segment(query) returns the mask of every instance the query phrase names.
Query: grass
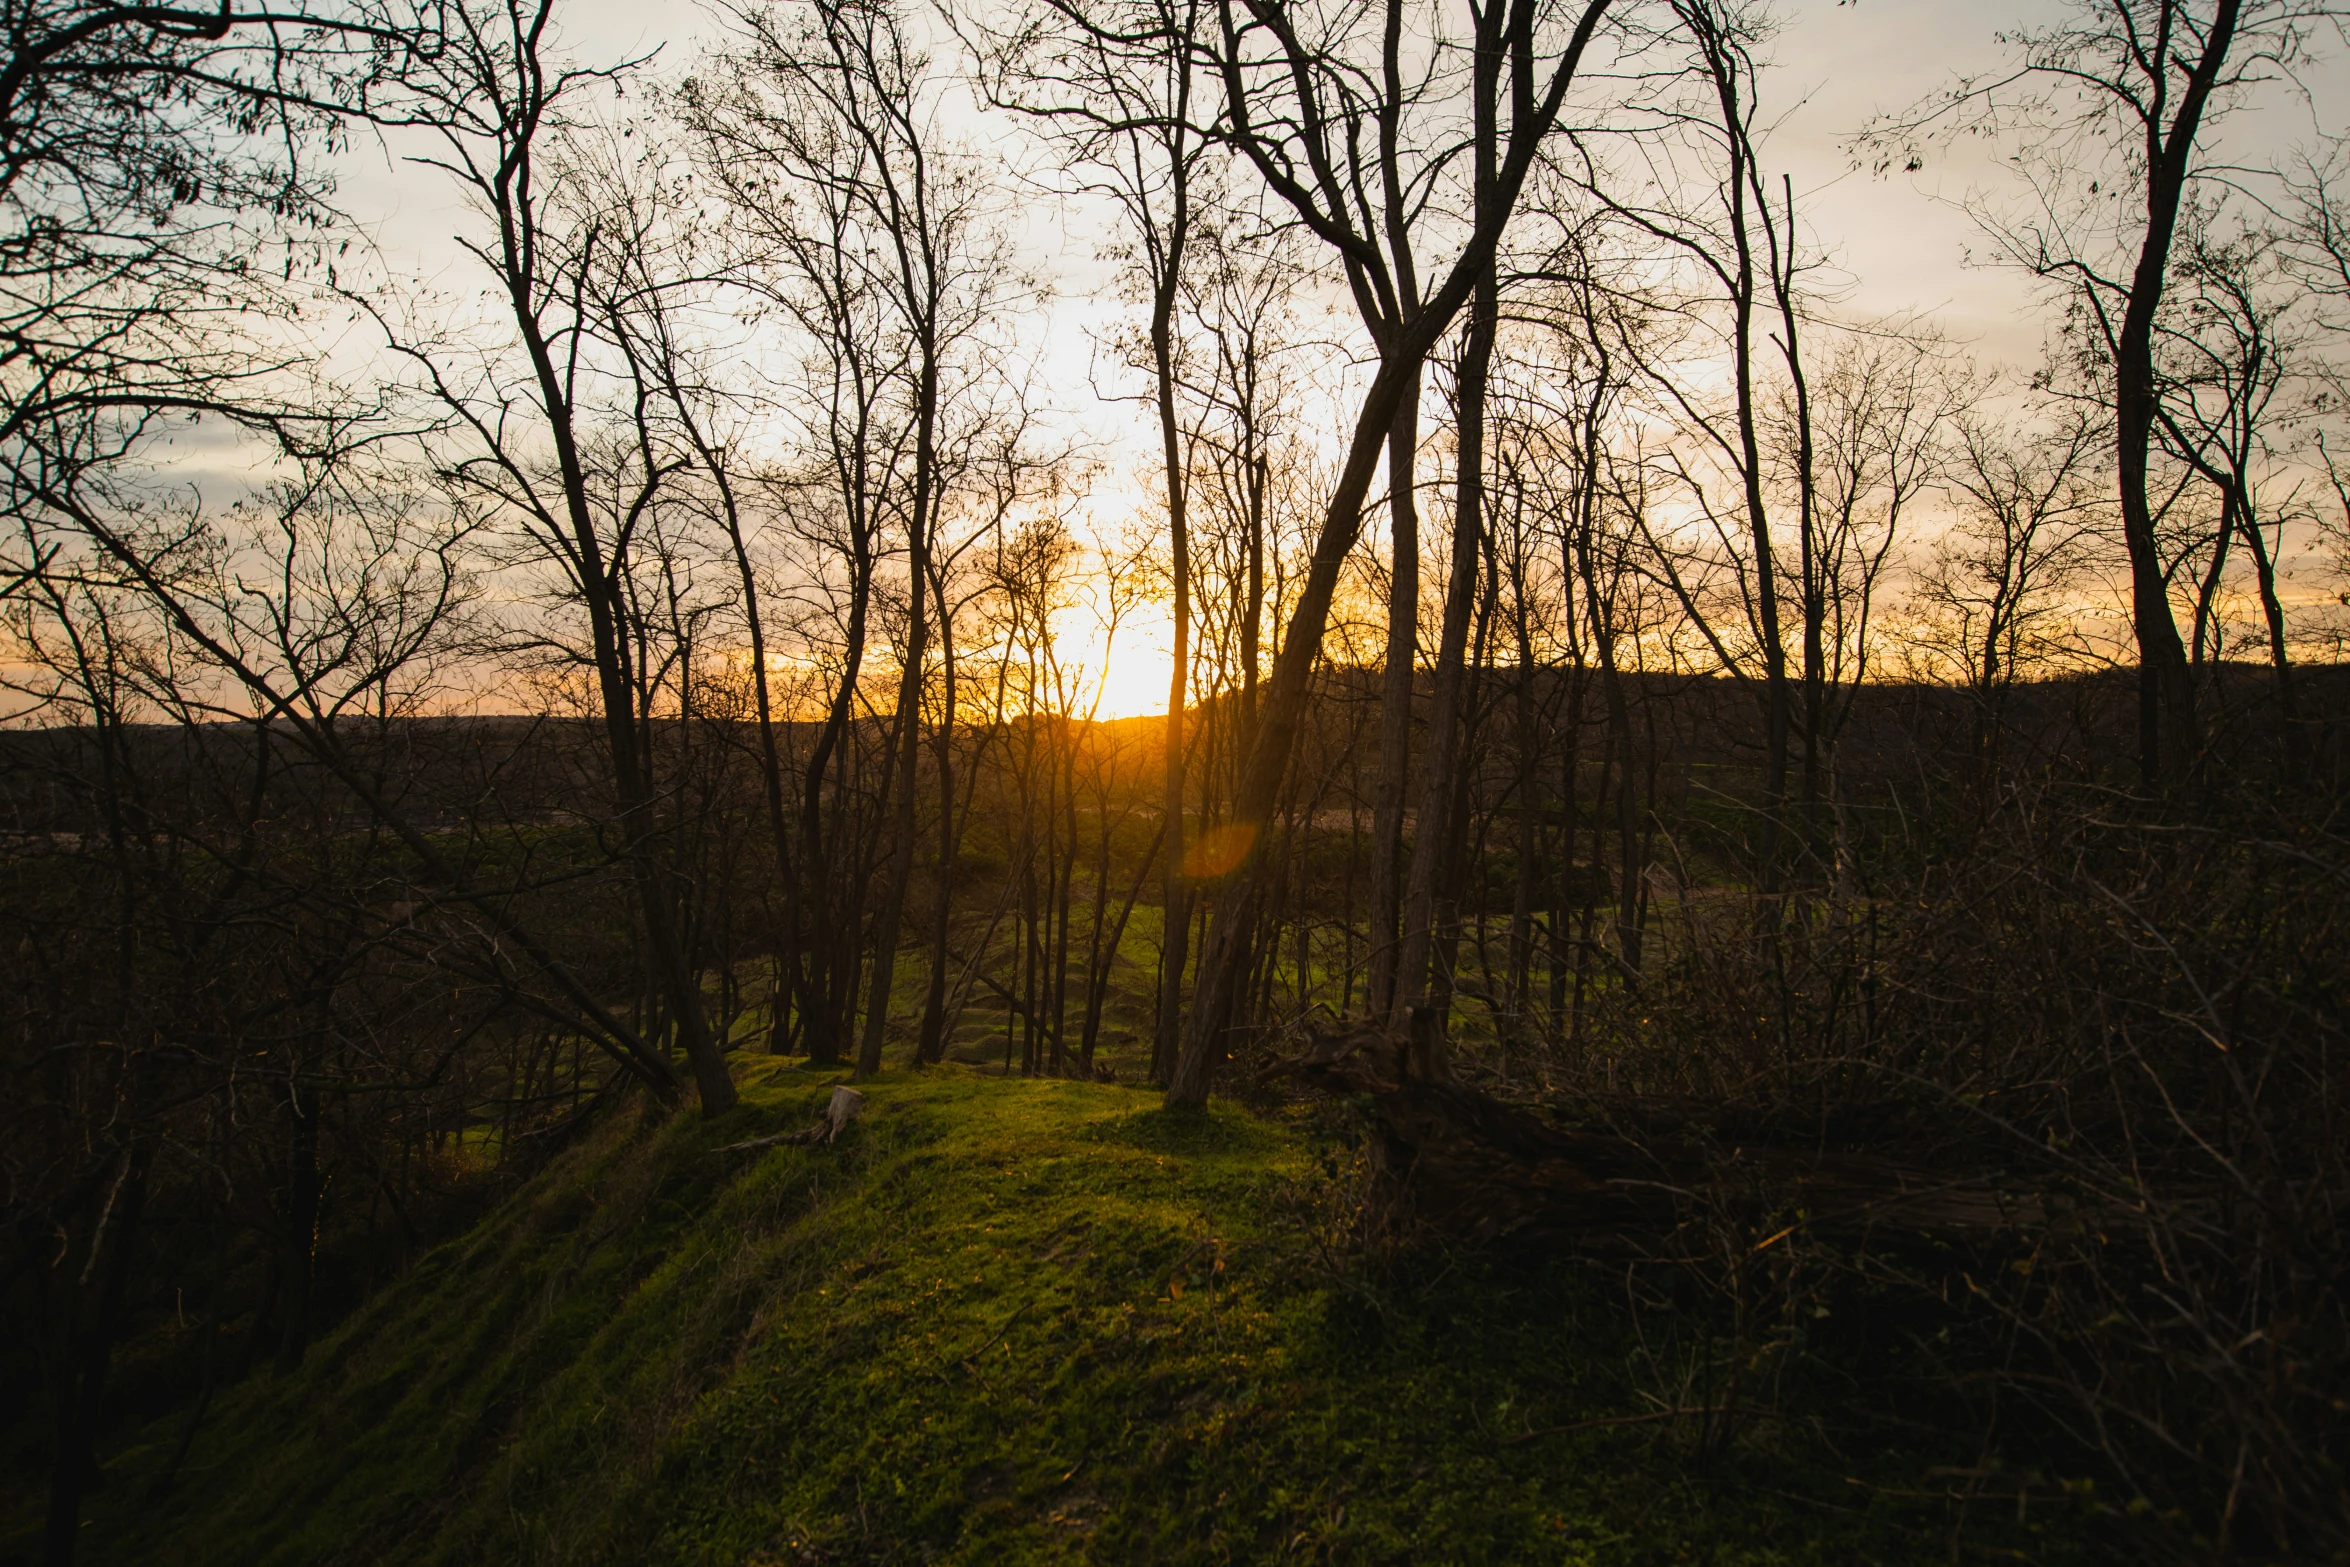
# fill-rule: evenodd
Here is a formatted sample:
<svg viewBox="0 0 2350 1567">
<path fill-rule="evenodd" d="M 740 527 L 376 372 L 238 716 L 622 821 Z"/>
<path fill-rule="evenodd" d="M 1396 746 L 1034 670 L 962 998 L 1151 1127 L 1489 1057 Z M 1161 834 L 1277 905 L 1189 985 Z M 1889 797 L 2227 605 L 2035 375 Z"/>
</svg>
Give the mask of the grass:
<svg viewBox="0 0 2350 1567">
<path fill-rule="evenodd" d="M 1662 1425 L 1601 1427 L 1523 1441 L 1522 1432 L 1631 1411 L 1625 1333 L 1600 1290 L 1570 1266 L 1430 1259 L 1393 1271 L 1331 1261 L 1321 1241 L 1346 1220 L 1344 1167 L 1307 1122 L 1224 1108 L 1173 1116 L 1133 1089 L 940 1069 L 866 1084 L 869 1111 L 836 1149 L 710 1150 L 811 1120 L 832 1083 L 762 1057 L 745 1062 L 745 1103 L 722 1119 L 610 1120 L 465 1237 L 439 1249 L 343 1323 L 293 1378 L 258 1377 L 224 1393 L 170 1497 L 149 1502 L 147 1483 L 178 1435 L 177 1416 L 126 1435 L 92 1504 L 86 1561 L 154 1564 L 1007 1562 L 1788 1563 L 1947 1559 L 1949 1504 L 1898 1496 L 1926 1459 L 1880 1455 L 1844 1466 L 1776 1448 L 1768 1427 L 1699 1468 Z M 1966 1539 L 2041 1556 L 2061 1553 L 2065 1537 L 2029 1523 Z M 29 1552 L 38 1515 L 19 1511 L 5 1546 Z"/>
</svg>

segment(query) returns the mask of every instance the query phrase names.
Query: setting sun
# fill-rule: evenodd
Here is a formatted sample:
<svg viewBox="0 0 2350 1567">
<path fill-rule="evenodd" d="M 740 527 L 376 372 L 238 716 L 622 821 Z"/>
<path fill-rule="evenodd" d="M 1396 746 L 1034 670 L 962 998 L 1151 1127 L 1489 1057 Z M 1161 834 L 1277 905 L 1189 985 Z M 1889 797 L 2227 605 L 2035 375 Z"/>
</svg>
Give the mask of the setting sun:
<svg viewBox="0 0 2350 1567">
<path fill-rule="evenodd" d="M 1072 710 L 1101 719 L 1119 719 L 1165 713 L 1172 666 L 1172 617 L 1164 606 L 1153 604 L 1130 608 L 1112 633 L 1090 609 L 1071 609 L 1055 618 L 1056 658 L 1069 678 Z"/>
</svg>

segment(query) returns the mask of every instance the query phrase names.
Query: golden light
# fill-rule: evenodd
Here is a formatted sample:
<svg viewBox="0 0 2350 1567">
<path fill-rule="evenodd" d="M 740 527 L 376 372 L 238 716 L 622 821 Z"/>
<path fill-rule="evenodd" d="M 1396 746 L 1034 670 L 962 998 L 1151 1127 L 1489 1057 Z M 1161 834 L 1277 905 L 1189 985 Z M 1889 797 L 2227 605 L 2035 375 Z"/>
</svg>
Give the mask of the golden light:
<svg viewBox="0 0 2350 1567">
<path fill-rule="evenodd" d="M 1055 660 L 1069 677 L 1075 713 L 1103 719 L 1119 719 L 1165 713 L 1172 667 L 1172 617 L 1163 605 L 1145 604 L 1128 609 L 1112 633 L 1090 609 L 1065 610 L 1053 624 Z"/>
</svg>

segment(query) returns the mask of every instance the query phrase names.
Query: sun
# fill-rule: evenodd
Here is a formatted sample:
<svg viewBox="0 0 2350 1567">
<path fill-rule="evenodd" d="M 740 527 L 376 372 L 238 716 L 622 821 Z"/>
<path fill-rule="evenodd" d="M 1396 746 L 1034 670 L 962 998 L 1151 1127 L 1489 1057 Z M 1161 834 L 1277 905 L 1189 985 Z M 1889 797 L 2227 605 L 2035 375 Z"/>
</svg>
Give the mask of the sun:
<svg viewBox="0 0 2350 1567">
<path fill-rule="evenodd" d="M 1074 712 L 1102 719 L 1118 719 L 1165 713 L 1172 668 L 1173 619 L 1164 606 L 1145 604 L 1127 610 L 1112 634 L 1089 608 L 1064 611 L 1054 625 L 1056 662 L 1070 675 Z"/>
</svg>

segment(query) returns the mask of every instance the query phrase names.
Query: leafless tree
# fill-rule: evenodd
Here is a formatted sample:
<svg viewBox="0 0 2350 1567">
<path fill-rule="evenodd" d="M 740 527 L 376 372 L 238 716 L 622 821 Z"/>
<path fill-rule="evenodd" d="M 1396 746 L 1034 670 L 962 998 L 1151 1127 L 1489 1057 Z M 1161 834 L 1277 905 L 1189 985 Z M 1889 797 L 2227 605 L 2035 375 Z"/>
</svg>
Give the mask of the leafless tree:
<svg viewBox="0 0 2350 1567">
<path fill-rule="evenodd" d="M 1880 152 L 1880 167 L 1920 165 L 1919 138 L 1927 132 L 1991 134 L 2011 140 L 2025 196 L 2014 208 L 1978 203 L 1978 217 L 2004 259 L 2059 289 L 2093 338 L 2110 378 L 2116 484 L 2139 658 L 2139 764 L 2145 784 L 2177 780 L 2196 759 L 2202 742 L 2193 681 L 2170 601 L 2150 467 L 2160 415 L 2156 344 L 2183 222 L 2221 202 L 2250 175 L 2215 148 L 2219 131 L 2231 113 L 2278 87 L 2295 88 L 2317 30 L 2340 22 L 2342 12 L 2318 0 L 2083 0 L 2061 20 L 2011 34 L 2014 65 L 1996 76 L 1963 79 L 1929 105 L 1878 125 L 1866 140 Z"/>
<path fill-rule="evenodd" d="M 2157 441 L 2165 453 L 2207 482 L 2218 500 L 2218 522 L 2208 538 L 2208 560 L 2194 604 L 2189 668 L 2197 674 L 2224 656 L 2215 609 L 2233 544 L 2240 540 L 2250 557 L 2276 688 L 2286 770 L 2298 771 L 2304 742 L 2279 579 L 2285 525 L 2296 509 L 2291 485 L 2273 485 L 2281 449 L 2294 443 L 2293 417 L 2306 377 L 2302 289 L 2280 266 L 2274 239 L 2256 230 L 2223 241 L 2196 221 L 2174 262 L 2173 299 L 2156 323 Z"/>
<path fill-rule="evenodd" d="M 1540 146 L 1551 131 L 1606 13 L 1607 0 L 1580 9 L 1554 57 L 1537 59 L 1537 5 L 1512 5 L 1497 29 L 1510 111 L 1488 198 L 1440 281 L 1423 296 L 1395 271 L 1382 243 L 1383 215 L 1403 201 L 1400 179 L 1381 182 L 1386 199 L 1365 209 L 1355 199 L 1370 188 L 1346 178 L 1348 150 L 1369 151 L 1348 129 L 1366 130 L 1390 160 L 1402 144 L 1396 118 L 1405 112 L 1400 73 L 1377 65 L 1369 75 L 1346 65 L 1345 48 L 1364 39 L 1305 34 L 1300 25 L 1316 21 L 1279 4 L 1221 7 L 1215 57 L 1224 88 L 1225 133 L 1299 220 L 1340 254 L 1358 300 L 1396 322 L 1354 428 L 1296 608 L 1282 641 L 1234 806 L 1239 828 L 1262 837 L 1280 793 L 1340 570 L 1359 533 L 1361 506 L 1381 453 L 1407 398 L 1415 395 L 1423 362 L 1488 270 Z M 1204 1101 L 1255 958 L 1254 924 L 1260 885 L 1259 842 L 1255 839 L 1219 891 L 1181 1057 L 1169 1093 L 1176 1104 Z M 1370 58 L 1377 63 L 1397 58 L 1388 41 L 1403 25 L 1400 0 L 1386 12 Z M 1385 83 L 1378 111 L 1353 91 L 1366 78 Z"/>
<path fill-rule="evenodd" d="M 1205 11 L 1199 0 L 1124 0 L 1099 6 L 1078 0 L 1046 0 L 998 21 L 975 15 L 969 24 L 982 40 L 990 97 L 1045 125 L 1078 189 L 1107 197 L 1123 220 L 1118 249 L 1148 309 L 1145 337 L 1168 531 L 1173 654 L 1164 744 L 1165 791 L 1161 878 L 1163 921 L 1161 989 L 1153 1074 L 1162 1081 L 1173 1071 L 1178 1049 L 1190 906 L 1185 876 L 1185 708 L 1192 667 L 1192 541 L 1188 455 L 1176 402 L 1180 325 L 1177 319 L 1201 210 L 1199 189 L 1212 139 L 1201 127 L 1213 119 L 1198 43 Z"/>
<path fill-rule="evenodd" d="M 2007 696 L 2017 681 L 2062 665 L 2077 653 L 2068 594 L 2085 568 L 2102 507 L 2091 472 L 2102 456 L 2102 433 L 2084 409 L 2059 403 L 2041 424 L 2001 422 L 1979 411 L 1955 420 L 1954 452 L 1942 478 L 1957 506 L 1913 586 L 1919 612 L 1910 639 L 1929 677 L 1953 682 L 1969 694 L 1974 709 L 1973 746 L 1981 779 L 1997 775 Z"/>
<path fill-rule="evenodd" d="M 394 352 L 414 369 L 422 393 L 447 417 L 459 443 L 441 462 L 461 492 L 512 531 L 518 561 L 536 567 L 584 624 L 580 654 L 604 740 L 615 805 L 613 828 L 628 848 L 652 981 L 683 1048 L 705 1112 L 723 1111 L 736 1096 L 678 928 L 678 895 L 663 854 L 662 800 L 640 727 L 638 661 L 630 637 L 630 601 L 646 517 L 683 464 L 681 455 L 647 440 L 630 418 L 650 389 L 613 375 L 613 344 L 590 298 L 607 241 L 619 241 L 592 181 L 565 181 L 563 140 L 581 124 L 579 96 L 623 78 L 631 66 L 571 64 L 551 36 L 553 0 L 529 8 L 452 10 L 447 45 L 408 85 L 439 146 L 422 160 L 442 171 L 471 204 L 483 228 L 459 241 L 493 285 L 500 317 L 471 337 L 378 313 Z M 618 406 L 598 406 L 609 389 Z"/>
<path fill-rule="evenodd" d="M 687 101 L 713 156 L 704 160 L 752 223 L 770 228 L 779 254 L 829 304 L 838 378 L 859 413 L 827 422 L 842 495 L 859 530 L 893 525 L 905 551 L 905 630 L 891 730 L 892 848 L 872 928 L 873 956 L 857 1063 L 862 1073 L 879 1070 L 917 833 L 920 715 L 931 632 L 931 555 L 946 487 L 941 469 L 942 422 L 967 367 L 972 337 L 1000 302 L 1007 271 L 988 219 L 989 190 L 976 157 L 955 142 L 941 116 L 948 78 L 927 56 L 909 18 L 895 7 L 860 2 L 821 6 L 805 23 L 764 8 L 734 13 L 736 39 L 709 89 Z M 854 344 L 838 337 L 853 307 L 877 312 L 882 341 Z M 836 692 L 834 729 L 846 722 L 854 679 Z M 865 636 L 864 611 L 852 604 L 851 644 Z M 794 231 L 795 203 L 818 220 Z"/>
</svg>

